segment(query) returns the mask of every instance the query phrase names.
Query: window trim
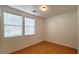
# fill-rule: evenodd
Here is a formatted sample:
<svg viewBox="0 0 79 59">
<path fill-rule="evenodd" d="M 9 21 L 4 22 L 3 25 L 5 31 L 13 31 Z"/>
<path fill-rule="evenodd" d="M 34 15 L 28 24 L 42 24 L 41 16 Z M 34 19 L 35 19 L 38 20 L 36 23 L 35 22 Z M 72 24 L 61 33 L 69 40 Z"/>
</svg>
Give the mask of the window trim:
<svg viewBox="0 0 79 59">
<path fill-rule="evenodd" d="M 4 11 L 2 12 L 2 18 L 3 18 L 3 26 L 5 26 L 6 24 L 4 24 L 4 13 L 9 13 L 10 14 L 16 15 L 22 17 L 22 35 L 16 35 L 17 36 L 5 37 L 5 32 L 4 32 L 5 29 L 4 29 L 4 27 L 3 27 L 3 36 L 4 38 L 15 38 L 15 37 L 22 37 L 22 36 L 33 36 L 33 35 L 36 35 L 36 19 L 32 17 L 26 17 L 26 16 L 19 15 L 14 13 L 6 12 L 6 11 Z M 25 26 L 25 18 L 30 18 L 33 19 L 35 21 L 34 31 L 35 31 L 35 33 L 30 35 L 25 35 L 25 28 L 26 26 Z M 11 25 L 11 26 L 21 26 L 21 25 Z M 33 26 L 28 26 L 28 27 L 33 27 Z M 8 24 L 7 24 L 8 25 Z"/>
<path fill-rule="evenodd" d="M 24 37 L 25 36 L 31 36 L 36 35 L 36 21 L 34 18 L 31 18 L 31 19 L 35 21 L 35 26 L 25 26 L 25 18 L 29 18 L 31 17 L 24 17 L 24 31 L 25 33 L 25 27 L 34 27 L 34 31 L 35 33 L 34 34 L 26 35 L 25 34 L 24 32 Z"/>
<path fill-rule="evenodd" d="M 15 13 L 6 12 L 1 13 L 3 14 L 3 21 L 4 27 L 3 34 L 4 38 L 7 38 L 18 37 L 23 36 L 23 26 L 22 25 L 24 24 L 20 25 L 14 25 L 8 24 L 4 24 L 4 13 L 6 13 L 14 15 L 21 17 L 22 17 L 22 24 L 23 22 L 23 16 L 14 14 Z M 19 26 L 17 27 L 22 27 L 22 31 L 21 29 L 22 32 L 21 35 L 12 36 L 6 37 L 5 37 L 5 33 L 4 29 L 5 31 L 5 26 L 17 26 L 15 27 Z"/>
</svg>

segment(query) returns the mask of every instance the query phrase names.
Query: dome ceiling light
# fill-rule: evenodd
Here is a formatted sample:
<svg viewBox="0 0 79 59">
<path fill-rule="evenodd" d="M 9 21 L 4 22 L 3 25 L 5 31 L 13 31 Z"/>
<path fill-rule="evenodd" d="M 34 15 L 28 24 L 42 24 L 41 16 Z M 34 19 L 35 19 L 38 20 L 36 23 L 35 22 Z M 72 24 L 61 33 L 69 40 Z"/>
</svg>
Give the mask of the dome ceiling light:
<svg viewBox="0 0 79 59">
<path fill-rule="evenodd" d="M 44 5 L 40 7 L 40 10 L 43 11 L 47 11 L 48 9 L 48 7 Z"/>
</svg>

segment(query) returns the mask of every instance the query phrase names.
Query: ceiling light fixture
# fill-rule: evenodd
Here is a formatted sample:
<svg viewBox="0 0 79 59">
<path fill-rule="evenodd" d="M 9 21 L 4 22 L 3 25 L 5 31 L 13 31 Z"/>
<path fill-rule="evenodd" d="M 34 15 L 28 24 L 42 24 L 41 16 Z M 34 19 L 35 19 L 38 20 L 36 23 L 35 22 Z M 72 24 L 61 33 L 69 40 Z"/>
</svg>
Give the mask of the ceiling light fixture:
<svg viewBox="0 0 79 59">
<path fill-rule="evenodd" d="M 40 7 L 40 10 L 43 11 L 47 11 L 48 9 L 48 7 L 44 5 Z"/>
<path fill-rule="evenodd" d="M 33 10 L 33 12 L 36 12 L 36 10 Z"/>
</svg>

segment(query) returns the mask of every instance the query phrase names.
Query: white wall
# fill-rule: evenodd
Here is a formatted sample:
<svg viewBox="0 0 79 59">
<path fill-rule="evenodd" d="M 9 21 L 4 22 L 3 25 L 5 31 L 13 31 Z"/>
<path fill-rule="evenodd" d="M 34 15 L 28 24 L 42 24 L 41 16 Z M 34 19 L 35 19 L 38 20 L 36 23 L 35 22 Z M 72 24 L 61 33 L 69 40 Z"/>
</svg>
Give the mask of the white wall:
<svg viewBox="0 0 79 59">
<path fill-rule="evenodd" d="M 7 11 L 5 12 L 10 12 L 15 14 L 29 17 L 30 15 L 30 17 L 35 18 L 36 22 L 36 34 L 35 35 L 27 36 L 21 36 L 17 37 L 7 38 L 2 37 L 1 41 L 2 39 L 2 45 L 0 42 L 0 48 L 2 48 L 0 51 L 0 53 L 10 53 L 17 50 L 27 47 L 28 47 L 32 45 L 40 42 L 44 40 L 42 39 L 43 37 L 42 32 L 43 34 L 43 19 L 39 17 L 34 16 L 29 14 L 15 9 L 8 7 L 2 6 L 2 12 Z M 3 19 L 1 19 L 1 27 L 0 27 L 1 29 L 2 27 L 1 32 L 4 33 L 3 28 L 4 27 L 3 24 Z M 1 18 L 3 16 L 2 14 Z M 4 35 L 2 34 L 1 34 L 2 36 Z"/>
<path fill-rule="evenodd" d="M 47 18 L 45 22 L 45 30 L 46 28 L 45 33 L 45 39 L 50 42 L 56 43 L 62 45 L 74 48 L 78 49 L 77 48 L 77 12 L 75 11 L 71 12 L 70 12 L 60 15 L 59 15 L 52 17 Z"/>
</svg>

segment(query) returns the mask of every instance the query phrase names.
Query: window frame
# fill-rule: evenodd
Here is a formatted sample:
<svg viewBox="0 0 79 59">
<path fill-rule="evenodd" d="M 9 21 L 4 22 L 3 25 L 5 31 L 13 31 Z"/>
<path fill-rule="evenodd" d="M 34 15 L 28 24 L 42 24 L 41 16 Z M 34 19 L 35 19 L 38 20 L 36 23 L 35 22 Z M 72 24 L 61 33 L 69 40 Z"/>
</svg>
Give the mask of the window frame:
<svg viewBox="0 0 79 59">
<path fill-rule="evenodd" d="M 31 36 L 36 34 L 36 19 L 32 17 L 28 17 L 21 15 L 9 12 L 5 11 L 2 12 L 3 17 L 2 15 L 3 21 L 3 37 L 6 38 L 12 38 L 25 36 Z M 22 30 L 22 35 L 18 35 L 14 36 L 5 37 L 5 31 L 4 33 L 5 28 L 4 19 L 4 13 L 7 13 L 19 16 L 23 17 L 22 18 L 22 28 L 21 32 Z M 25 18 L 29 18 L 34 20 L 35 22 L 34 30 L 34 34 L 29 35 L 25 35 L 25 26 L 26 28 L 25 23 Z M 15 26 L 21 26 L 19 25 L 12 25 Z"/>
<path fill-rule="evenodd" d="M 3 12 L 3 19 L 4 21 L 4 13 L 6 13 L 18 16 L 22 18 L 21 21 L 22 19 L 22 25 L 17 25 L 5 24 L 4 22 L 3 20 L 4 27 L 4 34 L 3 34 L 5 39 L 6 38 L 18 37 L 23 35 L 23 16 L 12 13 L 8 12 Z M 11 26 L 22 27 L 21 30 L 21 35 L 7 36 L 7 37 L 5 35 L 5 26 Z"/>
<path fill-rule="evenodd" d="M 36 22 L 35 18 L 25 17 L 24 18 L 24 35 L 27 36 L 32 36 L 36 34 Z M 35 21 L 35 26 L 25 26 L 25 18 L 27 18 L 31 19 Z M 25 27 L 34 27 L 34 34 L 26 35 L 25 34 Z"/>
</svg>

